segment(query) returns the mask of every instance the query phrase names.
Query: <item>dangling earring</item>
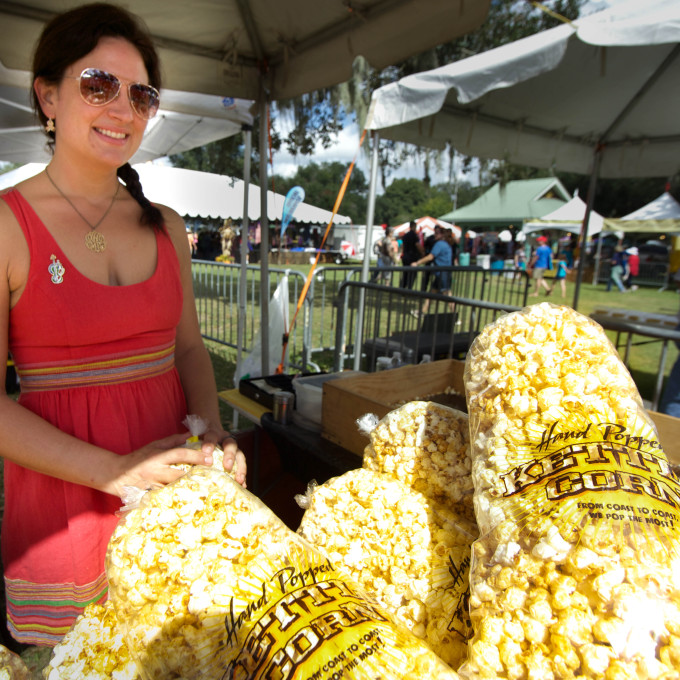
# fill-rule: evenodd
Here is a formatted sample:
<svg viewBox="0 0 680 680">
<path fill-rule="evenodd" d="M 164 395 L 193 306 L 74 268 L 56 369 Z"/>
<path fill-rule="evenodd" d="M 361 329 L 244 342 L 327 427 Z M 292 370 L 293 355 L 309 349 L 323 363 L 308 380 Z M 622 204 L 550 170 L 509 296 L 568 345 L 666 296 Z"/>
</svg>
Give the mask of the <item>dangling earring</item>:
<svg viewBox="0 0 680 680">
<path fill-rule="evenodd" d="M 53 119 L 49 117 L 45 126 L 45 131 L 49 133 L 51 132 L 55 132 L 55 124 Z"/>
</svg>

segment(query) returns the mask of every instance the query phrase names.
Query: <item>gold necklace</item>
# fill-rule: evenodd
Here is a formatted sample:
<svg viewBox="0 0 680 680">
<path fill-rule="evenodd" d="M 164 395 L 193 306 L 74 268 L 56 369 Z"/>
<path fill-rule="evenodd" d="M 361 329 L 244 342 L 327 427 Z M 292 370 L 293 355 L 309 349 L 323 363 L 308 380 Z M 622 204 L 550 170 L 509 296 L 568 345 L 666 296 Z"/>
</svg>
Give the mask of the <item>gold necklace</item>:
<svg viewBox="0 0 680 680">
<path fill-rule="evenodd" d="M 50 175 L 46 166 L 45 173 L 51 183 L 58 192 L 71 206 L 81 218 L 90 228 L 85 238 L 85 244 L 89 250 L 99 253 L 106 249 L 106 241 L 103 235 L 96 231 L 109 213 L 113 206 L 120 187 L 120 182 L 117 182 L 117 187 L 110 204 L 100 219 L 94 225 L 90 223 L 63 191 L 59 188 Z"/>
</svg>

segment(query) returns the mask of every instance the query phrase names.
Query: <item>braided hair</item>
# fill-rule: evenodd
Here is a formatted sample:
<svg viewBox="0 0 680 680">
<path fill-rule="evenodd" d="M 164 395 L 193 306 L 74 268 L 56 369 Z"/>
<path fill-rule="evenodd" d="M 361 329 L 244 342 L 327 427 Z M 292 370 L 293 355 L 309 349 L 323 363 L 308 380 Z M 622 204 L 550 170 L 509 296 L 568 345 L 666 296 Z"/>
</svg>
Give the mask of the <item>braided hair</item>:
<svg viewBox="0 0 680 680">
<path fill-rule="evenodd" d="M 116 5 L 103 2 L 97 2 L 80 6 L 55 16 L 44 28 L 34 53 L 33 62 L 33 79 L 40 78 L 49 83 L 58 84 L 62 79 L 68 67 L 95 49 L 101 38 L 106 37 L 122 38 L 135 47 L 143 60 L 151 86 L 161 91 L 160 61 L 150 33 L 139 17 Z M 159 209 L 153 206 L 144 195 L 138 173 L 127 163 L 117 170 L 118 176 L 125 184 L 129 192 L 143 209 L 141 223 L 161 229 L 162 217 Z M 35 91 L 32 91 L 33 107 L 44 128 L 47 118 L 42 110 Z M 55 131 L 46 131 L 49 149 L 53 152 Z"/>
<path fill-rule="evenodd" d="M 150 225 L 157 229 L 161 228 L 163 224 L 163 218 L 160 210 L 150 202 L 148 198 L 144 195 L 137 171 L 128 162 L 117 169 L 117 176 L 124 182 L 129 193 L 142 207 L 142 212 L 141 223 L 145 225 Z"/>
</svg>

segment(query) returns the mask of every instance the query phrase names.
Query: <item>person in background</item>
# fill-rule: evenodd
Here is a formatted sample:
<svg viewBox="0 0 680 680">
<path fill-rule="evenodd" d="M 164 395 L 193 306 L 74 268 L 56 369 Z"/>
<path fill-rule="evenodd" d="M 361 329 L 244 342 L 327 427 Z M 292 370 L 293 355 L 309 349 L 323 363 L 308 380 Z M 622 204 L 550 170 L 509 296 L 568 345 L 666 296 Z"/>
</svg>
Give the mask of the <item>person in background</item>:
<svg viewBox="0 0 680 680">
<path fill-rule="evenodd" d="M 624 280 L 624 284 L 626 288 L 634 291 L 638 289 L 638 287 L 635 282 L 639 274 L 639 267 L 640 261 L 638 248 L 634 246 L 627 249 L 625 252 L 627 256 L 628 271 L 628 275 Z"/>
<path fill-rule="evenodd" d="M 192 230 L 188 226 L 186 229 L 189 249 L 192 259 L 196 254 L 197 243 L 196 236 Z"/>
<path fill-rule="evenodd" d="M 537 297 L 542 286 L 545 290 L 547 296 L 550 292 L 550 287 L 544 277 L 545 271 L 552 269 L 552 250 L 547 244 L 547 237 L 539 235 L 536 239 L 538 246 L 534 254 L 530 263 L 530 268 L 532 268 L 532 277 L 535 282 L 535 291 L 529 297 Z"/>
<path fill-rule="evenodd" d="M 454 265 L 458 264 L 458 247 L 459 245 L 455 235 L 453 229 L 444 228 L 444 232 L 445 238 L 451 249 L 452 255 L 452 264 Z"/>
<path fill-rule="evenodd" d="M 421 281 L 421 291 L 424 292 L 428 291 L 430 287 L 431 271 L 430 266 L 426 266 L 422 272 Z M 423 244 L 424 257 L 431 252 L 436 240 L 435 233 L 434 232 L 425 237 Z M 428 265 L 432 264 L 431 260 Z"/>
<path fill-rule="evenodd" d="M 557 283 L 559 282 L 561 290 L 561 295 L 562 299 L 566 299 L 566 279 L 567 275 L 570 270 L 567 264 L 566 258 L 555 261 L 556 269 L 556 273 L 547 295 L 551 295 Z"/>
<path fill-rule="evenodd" d="M 610 275 L 607 286 L 606 291 L 610 292 L 613 283 L 616 285 L 620 292 L 626 293 L 630 291 L 624 287 L 623 281 L 627 274 L 627 259 L 622 246 L 621 245 L 617 245 L 612 257 Z"/>
<path fill-rule="evenodd" d="M 213 368 L 200 334 L 193 291 L 190 253 L 183 219 L 169 208 L 150 203 L 129 160 L 139 147 L 149 120 L 158 112 L 161 84 L 159 59 L 149 34 L 138 18 L 118 6 L 99 3 L 79 6 L 48 21 L 38 41 L 33 60 L 33 101 L 53 154 L 44 171 L 0 195 L 1 353 L 11 352 L 22 384 L 18 400 L 0 393 L 0 454 L 4 460 L 4 511 L 1 540 L 9 633 L 21 644 L 54 646 L 88 603 L 103 602 L 107 596 L 105 554 L 127 487 L 147 489 L 168 484 L 184 474 L 175 464 L 212 464 L 215 446 L 224 448 L 224 465 L 245 483 L 245 458 L 221 422 Z M 200 450 L 183 447 L 189 433 L 183 422 L 188 414 L 201 417 L 207 427 Z"/>
<path fill-rule="evenodd" d="M 417 222 L 411 221 L 409 225 L 409 229 L 403 237 L 402 244 L 401 264 L 405 267 L 410 267 L 410 265 L 422 256 L 424 252 L 417 229 Z M 415 280 L 417 272 L 410 269 L 403 272 L 401 278 L 401 287 L 411 289 Z"/>
<path fill-rule="evenodd" d="M 452 253 L 451 248 L 447 241 L 444 228 L 440 226 L 435 226 L 435 241 L 430 252 L 411 264 L 412 267 L 429 264 L 431 262 L 433 267 L 432 274 L 433 280 L 430 288 L 431 292 L 439 293 L 447 295 L 450 294 L 452 280 L 450 271 L 437 270 L 438 267 L 452 267 Z M 425 315 L 429 307 L 430 299 L 424 299 L 421 310 L 412 310 L 413 315 L 418 318 Z"/>
<path fill-rule="evenodd" d="M 519 246 L 515 251 L 514 256 L 514 264 L 515 268 L 526 272 L 527 264 L 527 259 L 525 250 L 523 246 Z"/>
<path fill-rule="evenodd" d="M 397 241 L 394 236 L 394 228 L 385 225 L 385 234 L 375 245 L 375 251 L 377 255 L 377 270 L 371 279 L 372 282 L 382 282 L 386 285 L 390 285 L 392 272 L 385 269 L 399 264 L 399 250 Z"/>
</svg>

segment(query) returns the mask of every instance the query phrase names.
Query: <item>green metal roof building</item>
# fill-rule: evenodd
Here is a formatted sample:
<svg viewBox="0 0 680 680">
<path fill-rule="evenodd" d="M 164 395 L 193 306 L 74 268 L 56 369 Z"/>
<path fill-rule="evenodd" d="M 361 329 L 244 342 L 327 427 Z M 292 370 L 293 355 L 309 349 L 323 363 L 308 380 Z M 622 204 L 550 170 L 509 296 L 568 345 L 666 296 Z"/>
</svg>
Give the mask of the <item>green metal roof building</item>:
<svg viewBox="0 0 680 680">
<path fill-rule="evenodd" d="M 480 231 L 494 231 L 506 229 L 512 226 L 519 230 L 525 220 L 540 218 L 565 204 L 571 197 L 559 179 L 553 177 L 536 179 L 511 181 L 502 187 L 498 183 L 470 204 L 441 216 L 440 219 Z"/>
</svg>

